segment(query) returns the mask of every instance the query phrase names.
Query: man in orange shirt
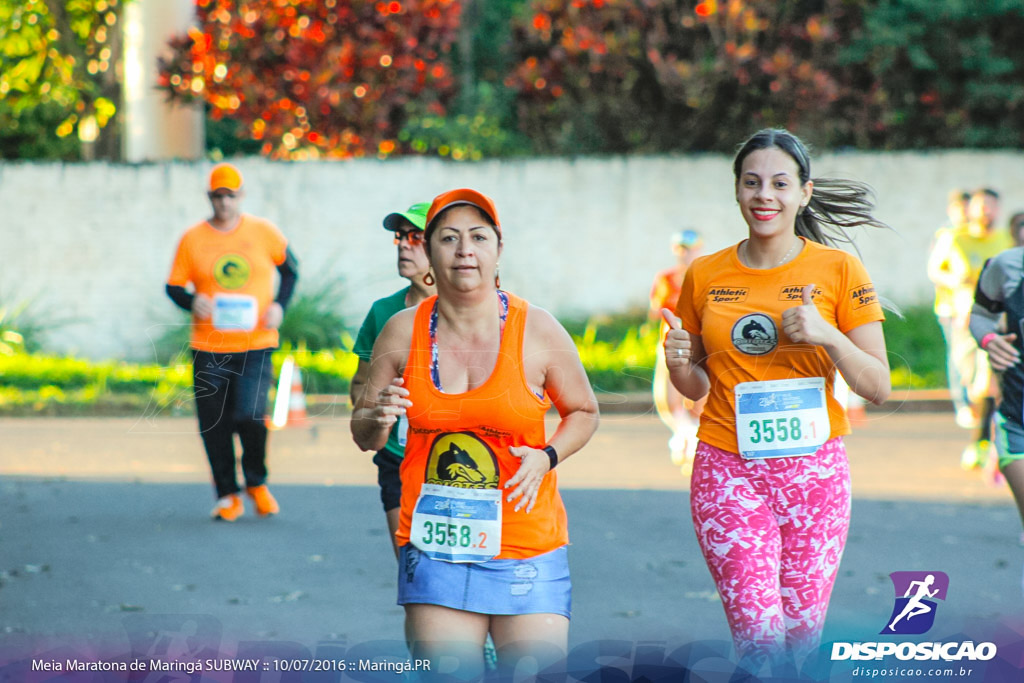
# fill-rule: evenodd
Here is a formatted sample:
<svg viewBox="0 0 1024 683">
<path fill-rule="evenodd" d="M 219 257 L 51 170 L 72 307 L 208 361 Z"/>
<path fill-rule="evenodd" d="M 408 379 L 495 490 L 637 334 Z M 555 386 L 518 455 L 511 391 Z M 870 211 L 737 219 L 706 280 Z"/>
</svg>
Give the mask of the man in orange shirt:
<svg viewBox="0 0 1024 683">
<path fill-rule="evenodd" d="M 211 513 L 215 520 L 234 521 L 245 512 L 237 480 L 233 434 L 238 433 L 242 446 L 241 463 L 246 489 L 260 516 L 276 514 L 280 507 L 265 485 L 267 428 L 264 421 L 268 392 L 272 379 L 271 353 L 278 345 L 278 329 L 297 280 L 297 263 L 283 235 L 271 222 L 241 212 L 242 176 L 234 165 L 220 164 L 210 174 L 208 195 L 214 216 L 188 229 L 180 241 L 165 291 L 178 306 L 192 313 L 190 345 L 193 351 L 194 390 L 199 428 L 210 465 L 218 502 Z M 276 298 L 273 291 L 275 269 L 280 276 Z"/>
</svg>

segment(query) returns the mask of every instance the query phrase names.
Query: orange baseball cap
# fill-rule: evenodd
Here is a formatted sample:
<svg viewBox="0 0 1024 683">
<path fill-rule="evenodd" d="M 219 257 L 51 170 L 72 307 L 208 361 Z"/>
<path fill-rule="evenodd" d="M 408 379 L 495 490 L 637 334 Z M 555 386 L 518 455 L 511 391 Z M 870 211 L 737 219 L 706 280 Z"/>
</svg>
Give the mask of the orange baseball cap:
<svg viewBox="0 0 1024 683">
<path fill-rule="evenodd" d="M 210 174 L 209 185 L 209 191 L 212 192 L 222 189 L 227 189 L 235 192 L 241 188 L 243 181 L 242 176 L 236 167 L 230 164 L 225 163 L 214 167 Z"/>
<path fill-rule="evenodd" d="M 501 227 L 496 209 L 493 200 L 478 191 L 466 188 L 461 188 L 442 193 L 435 198 L 431 204 L 426 217 L 426 228 L 429 230 L 432 223 L 439 213 L 452 206 L 462 204 L 472 205 L 484 212 L 493 223 L 497 229 L 499 236 L 501 235 Z"/>
</svg>

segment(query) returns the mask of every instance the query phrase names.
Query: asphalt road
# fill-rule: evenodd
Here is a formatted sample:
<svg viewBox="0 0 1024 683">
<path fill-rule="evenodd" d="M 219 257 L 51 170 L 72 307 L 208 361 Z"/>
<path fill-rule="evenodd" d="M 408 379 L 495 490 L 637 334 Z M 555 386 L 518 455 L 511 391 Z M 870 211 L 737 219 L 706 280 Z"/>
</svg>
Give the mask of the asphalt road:
<svg viewBox="0 0 1024 683">
<path fill-rule="evenodd" d="M 0 427 L 0 680 L 19 680 L 28 657 L 56 653 L 116 657 L 167 650 L 175 640 L 204 643 L 207 651 L 237 656 L 254 651 L 317 655 L 359 650 L 401 651 L 403 611 L 395 603 L 396 565 L 385 533 L 372 462 L 351 443 L 346 415 L 321 414 L 306 428 L 290 428 L 271 436 L 271 484 L 283 510 L 275 519 L 257 519 L 251 513 L 234 524 L 213 524 L 207 516 L 213 497 L 194 421 L 153 416 L 136 419 L 7 419 Z M 1024 602 L 1021 585 L 1024 549 L 1017 544 L 1022 526 L 1007 488 L 960 470 L 958 462 L 965 435 L 946 414 L 875 414 L 847 440 L 855 497 L 851 530 L 826 625 L 825 640 L 875 640 L 894 606 L 890 572 L 908 570 L 944 571 L 951 585 L 930 637 L 963 634 L 1004 640 L 1024 675 Z M 607 415 L 592 442 L 558 469 L 569 516 L 574 595 L 571 646 L 584 649 L 603 639 L 632 643 L 634 659 L 644 647 L 672 648 L 705 641 L 728 642 L 728 628 L 689 521 L 687 481 L 667 459 L 667 430 L 651 415 Z"/>
</svg>

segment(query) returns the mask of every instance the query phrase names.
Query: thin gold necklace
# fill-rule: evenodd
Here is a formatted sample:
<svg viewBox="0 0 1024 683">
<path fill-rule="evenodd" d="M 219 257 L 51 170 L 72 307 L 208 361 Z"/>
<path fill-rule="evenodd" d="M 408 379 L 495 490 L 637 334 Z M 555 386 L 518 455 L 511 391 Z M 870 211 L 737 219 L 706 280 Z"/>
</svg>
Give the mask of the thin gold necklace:
<svg viewBox="0 0 1024 683">
<path fill-rule="evenodd" d="M 784 256 L 776 263 L 769 268 L 774 268 L 779 266 L 786 262 L 793 253 L 796 248 L 801 244 L 800 240 L 798 239 Z M 744 250 L 743 259 L 748 267 L 752 267 L 749 257 L 749 239 L 743 243 Z"/>
</svg>

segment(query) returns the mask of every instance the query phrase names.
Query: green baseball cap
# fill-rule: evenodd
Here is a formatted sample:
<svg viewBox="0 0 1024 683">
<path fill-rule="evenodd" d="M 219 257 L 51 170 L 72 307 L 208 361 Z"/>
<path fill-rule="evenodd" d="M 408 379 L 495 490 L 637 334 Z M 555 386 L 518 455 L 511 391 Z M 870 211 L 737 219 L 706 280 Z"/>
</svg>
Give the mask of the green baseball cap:
<svg viewBox="0 0 1024 683">
<path fill-rule="evenodd" d="M 393 213 L 386 216 L 383 220 L 383 226 L 386 230 L 393 231 L 397 231 L 405 220 L 421 231 L 425 229 L 426 219 L 430 204 L 429 202 L 422 202 L 411 205 L 406 211 Z"/>
</svg>

